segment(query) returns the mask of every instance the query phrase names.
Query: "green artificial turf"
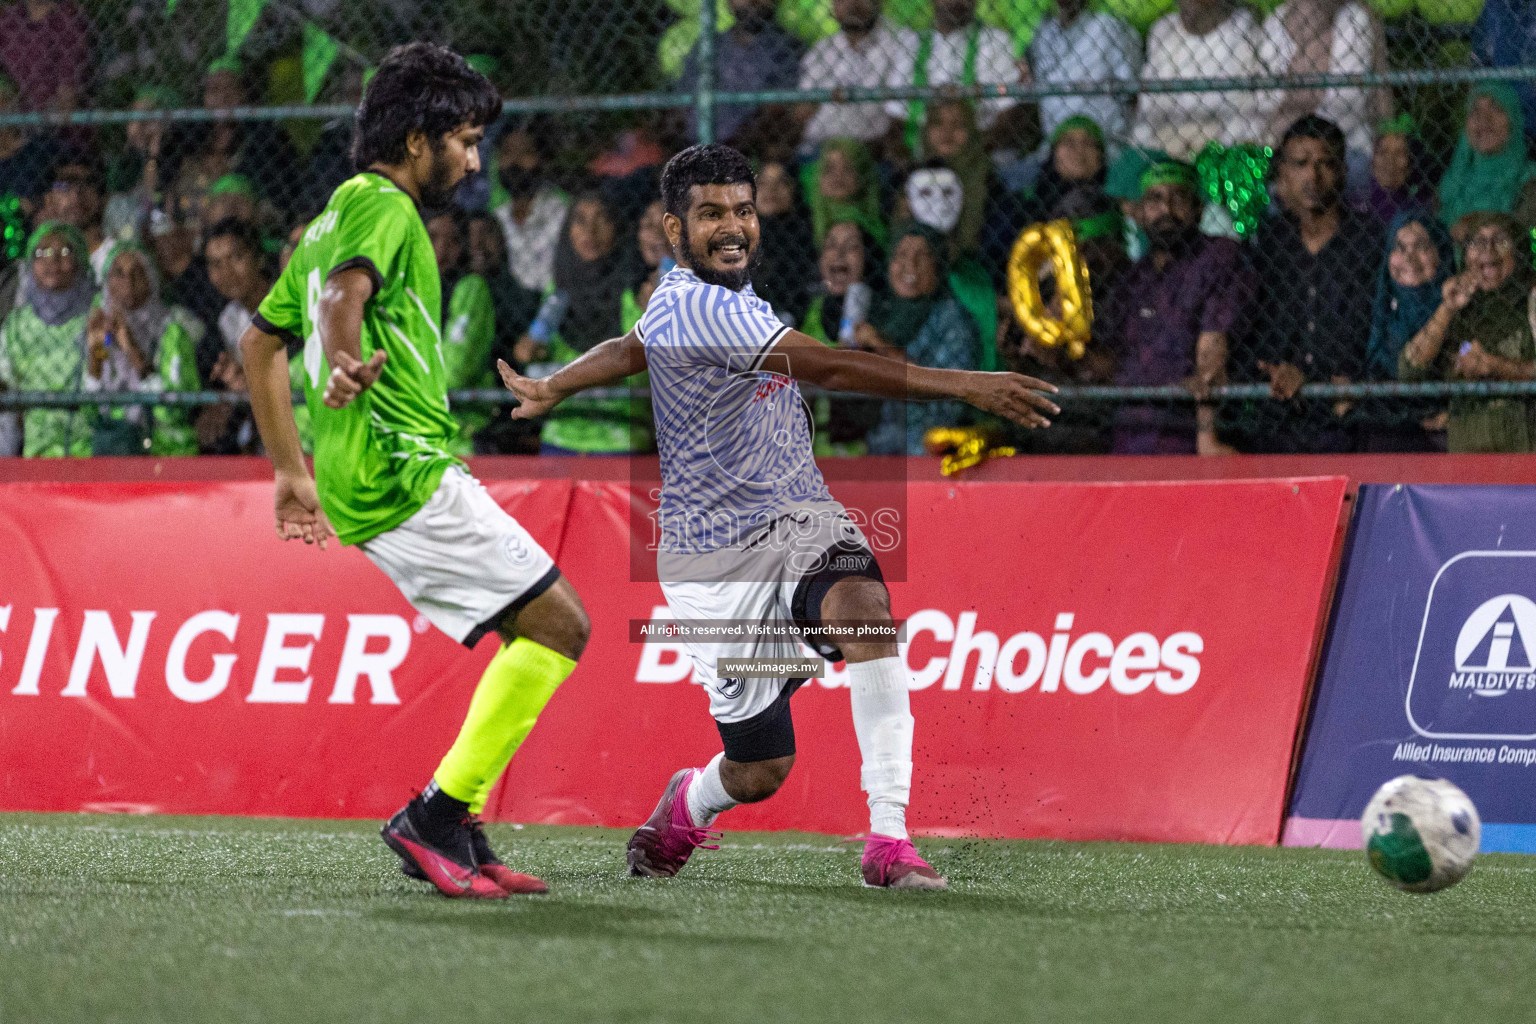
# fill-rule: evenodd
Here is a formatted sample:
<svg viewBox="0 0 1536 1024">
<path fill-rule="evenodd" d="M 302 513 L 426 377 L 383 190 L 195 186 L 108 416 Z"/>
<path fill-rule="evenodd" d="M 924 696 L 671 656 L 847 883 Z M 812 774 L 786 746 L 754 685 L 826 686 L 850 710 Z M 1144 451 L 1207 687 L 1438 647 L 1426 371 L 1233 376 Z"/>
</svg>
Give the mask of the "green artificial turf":
<svg viewBox="0 0 1536 1024">
<path fill-rule="evenodd" d="M 402 877 L 370 822 L 13 814 L 0 816 L 0 1021 L 497 1021 L 1134 1021 L 1138 1022 L 1531 1021 L 1536 1014 L 1536 860 L 1486 855 L 1462 885 L 1429 898 L 1398 894 L 1374 878 L 1359 853 L 1214 847 L 925 840 L 919 845 L 954 886 L 950 893 L 899 893 L 860 888 L 857 849 L 820 836 L 729 833 L 720 852 L 698 854 L 683 876 L 667 882 L 621 878 L 624 832 L 492 825 L 490 837 L 510 863 L 548 879 L 553 894 L 490 904 L 451 902 Z"/>
</svg>

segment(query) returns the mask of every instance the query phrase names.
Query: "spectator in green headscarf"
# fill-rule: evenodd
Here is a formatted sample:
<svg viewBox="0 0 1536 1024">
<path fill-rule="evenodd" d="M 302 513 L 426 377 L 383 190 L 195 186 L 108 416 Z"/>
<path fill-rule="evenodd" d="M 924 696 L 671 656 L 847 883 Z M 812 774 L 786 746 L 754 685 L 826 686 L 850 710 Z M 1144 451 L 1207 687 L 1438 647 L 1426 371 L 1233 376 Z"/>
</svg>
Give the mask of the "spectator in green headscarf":
<svg viewBox="0 0 1536 1024">
<path fill-rule="evenodd" d="M 91 312 L 86 329 L 86 362 L 81 389 L 88 391 L 197 391 L 200 385 L 196 362 L 196 348 L 206 328 L 184 308 L 167 305 L 161 298 L 159 274 L 148 252 L 135 243 L 119 243 L 108 257 L 106 280 L 101 290 L 99 307 Z M 112 407 L 98 424 L 93 442 L 94 454 L 196 455 L 198 442 L 186 407 L 154 407 L 148 418 L 138 407 Z"/>
<path fill-rule="evenodd" d="M 830 224 L 848 220 L 855 222 L 880 244 L 884 244 L 887 233 L 881 214 L 879 186 L 875 162 L 866 146 L 854 139 L 830 139 L 823 144 L 818 159 L 807 168 L 807 193 L 811 210 L 814 239 L 819 247 Z"/>
<path fill-rule="evenodd" d="M 211 226 L 229 218 L 255 225 L 258 219 L 258 194 L 251 179 L 242 174 L 230 173 L 221 177 L 210 187 L 204 211 L 205 224 Z"/>
<path fill-rule="evenodd" d="M 1441 217 L 1459 243 L 1466 238 L 1465 226 L 1457 224 L 1466 214 L 1478 211 L 1508 213 L 1513 210 L 1522 185 L 1536 173 L 1526 151 L 1524 114 L 1515 91 L 1503 82 L 1486 82 L 1475 85 L 1469 96 L 1465 127 L 1440 185 Z"/>
<path fill-rule="evenodd" d="M 6 317 L 0 331 L 0 390 L 43 391 L 74 391 L 80 388 L 84 330 L 95 292 L 85 239 L 77 229 L 61 222 L 44 222 L 28 238 L 17 308 Z M 78 409 L 54 410 L 32 409 L 23 416 L 23 455 L 29 457 L 90 456 L 92 430 L 88 413 Z"/>
<path fill-rule="evenodd" d="M 978 364 L 979 341 L 975 324 L 951 294 L 947 279 L 949 248 L 941 232 L 921 224 L 909 223 L 898 227 L 887 270 L 889 290 L 878 294 L 869 322 L 860 326 L 855 336 L 860 347 L 878 355 L 934 368 L 975 369 Z M 933 427 L 958 425 L 965 414 L 965 405 L 955 401 L 914 402 L 885 401 L 880 422 L 868 437 L 870 454 L 920 454 L 924 453 L 923 436 Z"/>
</svg>

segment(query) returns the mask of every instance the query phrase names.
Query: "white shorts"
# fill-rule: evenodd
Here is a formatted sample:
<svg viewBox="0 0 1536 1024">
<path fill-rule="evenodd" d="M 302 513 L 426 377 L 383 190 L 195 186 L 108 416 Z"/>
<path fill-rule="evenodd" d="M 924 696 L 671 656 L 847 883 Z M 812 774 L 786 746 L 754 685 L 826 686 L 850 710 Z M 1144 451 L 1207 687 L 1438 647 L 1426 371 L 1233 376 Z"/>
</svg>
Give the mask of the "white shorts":
<svg viewBox="0 0 1536 1024">
<path fill-rule="evenodd" d="M 413 607 L 441 630 L 471 648 L 488 632 L 494 632 L 504 617 L 539 596 L 560 577 L 552 559 L 515 519 L 498 506 L 480 482 L 458 466 L 449 466 L 430 500 L 404 523 L 358 546 L 395 584 Z"/>
<path fill-rule="evenodd" d="M 840 502 L 806 505 L 765 526 L 739 545 L 702 555 L 661 555 L 658 560 L 661 587 L 674 620 L 788 624 L 795 627 L 793 638 L 761 637 L 721 642 L 683 642 L 695 666 L 695 677 L 709 693 L 711 714 L 722 726 L 745 722 L 769 711 L 788 686 L 798 686 L 804 679 L 753 677 L 720 679 L 715 667 L 719 658 L 781 659 L 811 656 L 804 643 L 824 657 L 841 658 L 834 645 L 806 633 L 819 617 L 819 609 L 807 609 L 809 584 L 853 575 L 883 578 L 861 530 L 850 520 Z"/>
</svg>

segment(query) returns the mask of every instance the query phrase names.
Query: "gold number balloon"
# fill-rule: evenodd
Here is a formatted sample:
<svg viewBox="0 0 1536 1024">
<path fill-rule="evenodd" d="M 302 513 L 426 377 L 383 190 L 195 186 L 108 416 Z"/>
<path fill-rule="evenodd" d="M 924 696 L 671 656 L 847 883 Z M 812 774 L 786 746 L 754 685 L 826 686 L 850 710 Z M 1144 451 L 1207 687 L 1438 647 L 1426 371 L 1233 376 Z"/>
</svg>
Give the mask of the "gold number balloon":
<svg viewBox="0 0 1536 1024">
<path fill-rule="evenodd" d="M 1033 338 L 1046 347 L 1066 346 L 1069 356 L 1074 359 L 1082 357 L 1090 338 L 1093 313 L 1088 269 L 1077 249 L 1071 221 L 1063 219 L 1044 224 L 1031 225 L 1021 233 L 1012 251 L 1008 268 L 1009 295 L 1018 321 Z M 1046 316 L 1039 285 L 1039 272 L 1048 263 L 1053 265 L 1057 291 L 1061 299 L 1062 315 L 1059 319 Z"/>
</svg>

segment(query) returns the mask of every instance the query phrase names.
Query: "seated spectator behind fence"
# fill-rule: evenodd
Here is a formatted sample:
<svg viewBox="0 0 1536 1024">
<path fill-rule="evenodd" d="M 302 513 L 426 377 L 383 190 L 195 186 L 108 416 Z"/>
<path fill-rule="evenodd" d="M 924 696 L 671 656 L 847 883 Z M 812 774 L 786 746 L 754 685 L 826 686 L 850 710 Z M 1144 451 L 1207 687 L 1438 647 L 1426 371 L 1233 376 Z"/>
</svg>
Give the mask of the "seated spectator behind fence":
<svg viewBox="0 0 1536 1024">
<path fill-rule="evenodd" d="M 214 120 L 200 123 L 189 130 L 188 149 L 174 186 L 175 212 L 180 218 L 190 220 L 198 230 L 211 225 L 204 209 L 210 188 L 228 173 L 239 173 L 251 181 L 262 200 L 272 203 L 280 211 L 286 211 L 303 197 L 294 175 L 298 168 L 297 157 L 286 135 L 271 121 Z M 226 57 L 212 63 L 205 78 L 203 107 L 211 111 L 226 110 L 249 103 L 237 59 Z"/>
<path fill-rule="evenodd" d="M 21 201 L 22 212 L 30 217 L 37 212 L 39 201 L 59 156 L 57 141 L 50 135 L 12 126 L 0 126 L 0 200 L 13 195 Z M 0 73 L 0 114 L 14 114 L 20 110 L 16 83 Z"/>
<path fill-rule="evenodd" d="M 570 200 L 547 176 L 543 136 L 528 123 L 504 132 L 497 147 L 497 175 L 508 199 L 495 207 L 494 213 L 502 229 L 510 271 L 521 287 L 541 294 L 551 287 L 555 252 L 569 210 Z"/>
<path fill-rule="evenodd" d="M 881 17 L 882 0 L 832 0 L 832 14 L 841 31 L 816 43 L 800 62 L 799 87 L 805 89 L 875 88 L 887 85 L 897 64 L 918 50 L 917 35 L 909 29 L 892 26 Z M 885 138 L 892 122 L 880 101 L 861 103 L 800 104 L 795 115 L 804 123 L 803 144 L 813 151 L 828 139 L 846 137 L 872 144 Z"/>
<path fill-rule="evenodd" d="M 1469 94 L 1465 126 L 1439 187 L 1440 216 L 1460 243 L 1469 237 L 1460 221 L 1469 213 L 1484 211 L 1509 213 L 1516 207 L 1523 185 L 1536 174 L 1536 167 L 1528 157 L 1523 110 L 1514 91 L 1503 82 L 1475 83 Z"/>
<path fill-rule="evenodd" d="M 933 0 L 933 26 L 918 34 L 916 47 L 894 65 L 889 83 L 892 87 L 956 85 L 1015 85 L 1025 78 L 1027 65 L 1014 57 L 1013 45 L 1006 31 L 981 24 L 977 16 L 978 0 Z M 904 129 L 908 150 L 917 151 L 919 134 L 927 116 L 923 100 L 889 101 L 885 109 L 892 118 L 905 122 Z M 983 131 L 991 131 L 1003 113 L 1015 107 L 1017 101 L 1009 96 L 983 100 L 976 116 Z"/>
<path fill-rule="evenodd" d="M 634 325 L 625 323 L 625 311 L 638 309 L 632 291 L 644 277 L 633 237 L 626 238 L 617 215 L 601 192 L 587 191 L 574 201 L 556 252 L 554 282 L 556 292 L 563 297 L 564 313 L 553 334 L 540 338 L 536 329 L 518 343 L 518 357 L 523 364 L 547 361 L 562 365 L 607 339 L 622 336 Z M 616 455 L 649 448 L 651 434 L 649 404 L 639 399 L 579 399 L 563 404 L 566 415 L 553 417 L 543 425 L 540 450 L 549 455 Z M 644 384 L 643 374 L 629 380 L 630 384 Z"/>
<path fill-rule="evenodd" d="M 663 275 L 677 265 L 665 235 L 663 221 L 665 210 L 664 201 L 657 199 L 647 206 L 637 222 L 636 240 L 644 277 L 633 289 L 635 310 L 625 310 L 624 321 L 638 323 Z"/>
<path fill-rule="evenodd" d="M 79 391 L 81 384 L 84 331 L 95 293 L 84 239 L 72 225 L 45 221 L 27 239 L 23 275 L 16 308 L 7 315 L 0 330 L 0 389 L 27 391 Z M 22 455 L 29 457 L 89 456 L 92 451 L 91 413 L 80 409 L 30 409 L 22 419 Z"/>
<path fill-rule="evenodd" d="M 965 206 L 965 189 L 958 174 L 940 161 L 930 161 L 914 171 L 906 181 L 898 215 L 901 220 L 909 219 L 938 233 L 944 241 L 947 255 L 947 283 L 950 293 L 970 317 L 977 330 L 979 342 L 977 368 L 988 371 L 996 370 L 996 290 L 993 275 L 972 250 L 959 250 L 958 232 Z"/>
<path fill-rule="evenodd" d="M 757 172 L 757 211 L 759 224 L 761 261 L 752 274 L 753 291 L 771 306 L 780 319 L 791 326 L 798 326 L 806 316 L 815 269 L 816 253 L 809 216 L 799 195 L 798 183 L 785 164 L 769 161 Z M 659 231 L 661 218 L 658 212 L 653 225 Z"/>
<path fill-rule="evenodd" d="M 195 351 L 204 327 L 184 309 L 166 305 L 161 298 L 158 273 L 149 254 L 134 243 L 119 243 L 112 251 L 98 307 L 88 316 L 86 364 L 82 385 L 84 391 L 198 391 L 199 384 Z M 155 407 L 147 412 L 144 406 L 103 406 L 93 436 L 93 454 L 128 455 L 132 454 L 189 455 L 197 453 L 196 437 L 186 406 Z"/>
<path fill-rule="evenodd" d="M 493 369 L 498 358 L 516 366 L 515 346 L 536 315 L 542 297 L 539 292 L 524 288 L 512 275 L 508 266 L 501 226 L 491 213 L 479 212 L 469 216 L 467 240 L 469 273 L 480 276 L 489 287 L 494 315 L 494 336 L 487 365 Z M 490 421 L 474 433 L 473 446 L 476 454 L 537 454 L 539 424 L 533 421 L 509 418 L 508 407 L 488 407 Z"/>
<path fill-rule="evenodd" d="M 1225 0 L 1178 0 L 1178 9 L 1155 21 L 1149 32 L 1142 79 L 1247 78 L 1267 73 L 1259 54 L 1262 33 L 1251 9 Z M 1229 145 L 1263 140 L 1266 123 L 1265 94 L 1250 89 L 1177 93 L 1142 93 L 1139 100 L 1131 138 L 1139 147 L 1162 150 L 1179 159 L 1191 158 L 1210 140 Z"/>
<path fill-rule="evenodd" d="M 1441 303 L 1443 284 L 1455 271 L 1454 250 L 1448 233 L 1437 217 L 1416 208 L 1398 213 L 1390 223 L 1386 238 L 1386 257 L 1379 273 L 1367 351 L 1366 378 L 1375 381 L 1397 380 L 1403 348 L 1423 329 Z M 1445 402 L 1397 399 L 1362 403 L 1367 414 L 1362 417 L 1361 450 L 1371 452 L 1434 450 L 1424 424 L 1445 407 Z"/>
<path fill-rule="evenodd" d="M 264 255 L 261 236 L 251 223 L 228 217 L 213 224 L 204 245 L 210 280 L 222 296 L 229 300 L 217 322 L 217 332 L 208 332 L 199 348 L 199 366 L 210 362 L 205 350 L 212 349 L 211 369 L 205 377 L 211 389 L 242 393 L 248 391 L 238 343 L 271 285 L 273 278 L 264 271 Z M 198 412 L 195 425 L 201 454 L 248 454 L 260 448 L 249 407 L 220 404 L 205 407 Z"/>
<path fill-rule="evenodd" d="M 800 329 L 804 333 L 829 345 L 838 345 L 844 325 L 851 331 L 870 316 L 869 304 L 878 281 L 882 255 L 878 246 L 855 220 L 836 221 L 826 232 L 818 262 L 821 279 Z M 848 295 L 857 286 L 863 287 L 862 295 L 857 293 L 851 308 L 844 305 Z M 855 340 L 851 333 L 843 341 L 851 343 Z"/>
<path fill-rule="evenodd" d="M 1427 158 L 1412 115 L 1404 113 L 1378 124 L 1372 156 L 1371 178 L 1364 208 L 1382 223 L 1389 223 L 1400 213 L 1413 209 L 1428 209 L 1433 197 L 1433 191 L 1427 175 Z"/>
<path fill-rule="evenodd" d="M 873 299 L 880 285 L 880 269 L 884 257 L 873 240 L 854 220 L 835 222 L 827 231 L 818 263 L 821 278 L 800 330 L 827 345 L 856 345 L 856 330 L 869 319 Z M 811 402 L 816 435 L 813 444 L 816 455 L 856 456 L 868 453 L 865 437 L 879 420 L 884 403 L 877 399 L 820 394 Z"/>
<path fill-rule="evenodd" d="M 1160 151 L 1126 147 L 1121 150 L 1108 169 L 1104 186 L 1105 194 L 1118 205 L 1122 215 L 1123 245 L 1127 258 L 1133 262 L 1147 252 L 1147 240 L 1139 219 L 1140 179 L 1148 167 L 1171 159 Z"/>
<path fill-rule="evenodd" d="M 1379 73 L 1387 71 L 1385 39 L 1380 21 L 1363 3 L 1340 0 L 1286 0 L 1264 22 L 1260 59 L 1271 75 L 1334 75 Z M 1366 182 L 1372 145 L 1372 126 L 1390 114 L 1390 93 L 1383 88 L 1283 89 L 1269 100 L 1274 106 L 1265 140 L 1278 137 L 1303 114 L 1314 114 L 1336 123 L 1345 136 L 1351 181 Z"/>
<path fill-rule="evenodd" d="M 1149 241 L 1149 252 L 1126 270 L 1107 299 L 1093 333 L 1118 360 L 1113 382 L 1122 386 L 1183 385 L 1199 398 L 1225 381 L 1230 340 L 1250 311 L 1257 284 L 1246 255 L 1237 241 L 1203 235 L 1199 229 L 1201 206 L 1198 174 L 1189 164 L 1169 161 L 1155 164 L 1143 173 L 1139 212 Z M 1117 454 L 1222 454 L 1232 450 L 1217 439 L 1214 407 L 1176 404 L 1168 406 L 1127 405 L 1115 413 L 1113 451 Z"/>
<path fill-rule="evenodd" d="M 984 148 L 974 114 L 974 105 L 966 100 L 930 104 L 922 142 L 922 157 L 940 162 L 954 172 L 963 190 L 960 218 L 954 230 L 954 252 L 977 256 L 996 283 L 1002 284 L 1009 251 L 1019 231 L 1029 221 L 1022 206 L 1004 186 Z"/>
<path fill-rule="evenodd" d="M 853 139 L 832 139 L 822 144 L 818 159 L 807 166 L 804 175 L 812 218 L 813 237 L 816 244 L 820 245 L 829 226 L 837 221 L 852 220 L 882 245 L 887 236 L 880 198 L 880 186 L 875 163 L 867 147 Z"/>
<path fill-rule="evenodd" d="M 105 237 L 103 231 L 104 199 L 99 165 L 88 157 L 67 155 L 55 166 L 50 187 L 42 200 L 41 219 L 70 224 L 80 231 L 89 248 L 88 257 L 97 281 L 103 281 L 106 259 L 116 240 Z"/>
<path fill-rule="evenodd" d="M 1341 383 L 1363 379 L 1372 308 L 1364 298 L 1374 292 L 1384 229 L 1372 218 L 1343 204 L 1345 138 L 1335 124 L 1308 114 L 1291 126 L 1277 151 L 1274 192 L 1278 205 L 1262 221 L 1255 239 L 1254 261 L 1262 283 L 1255 335 L 1257 362 L 1241 367 L 1247 376 L 1256 370 L 1269 380 L 1274 397 L 1283 400 L 1247 407 L 1259 419 L 1248 426 L 1248 442 L 1258 451 L 1299 452 L 1341 452 L 1355 449 L 1354 427 L 1343 404 L 1295 401 L 1300 386 L 1307 381 Z"/>
<path fill-rule="evenodd" d="M 185 134 L 179 127 L 163 120 L 134 120 L 126 126 L 126 146 L 109 165 L 106 178 L 108 196 L 103 217 L 103 234 L 114 241 L 146 241 L 150 217 L 160 200 L 162 188 L 177 177 Z M 140 112 L 162 109 L 173 109 L 182 105 L 180 98 L 167 88 L 146 85 L 136 93 L 131 109 Z"/>
<path fill-rule="evenodd" d="M 1030 59 L 1036 85 L 1094 82 L 1133 81 L 1139 74 L 1143 61 L 1142 42 L 1136 30 L 1110 13 L 1088 10 L 1088 0 L 1057 0 L 1057 12 L 1046 18 L 1040 25 L 1030 45 Z M 1042 133 L 1054 143 L 1059 126 L 1074 115 L 1088 118 L 1115 140 L 1126 139 L 1129 128 L 1128 114 L 1132 96 L 1043 96 L 1038 103 Z"/>
<path fill-rule="evenodd" d="M 1050 139 L 1049 156 L 1033 186 L 1024 198 L 1023 211 L 1025 223 L 1048 222 L 1065 216 L 1068 209 L 1102 211 L 1116 205 L 1106 192 L 1107 168 L 1104 136 L 1098 125 L 1087 117 L 1074 116 L 1059 123 Z"/>
<path fill-rule="evenodd" d="M 1487 67 L 1511 67 L 1526 66 L 1536 63 L 1536 6 L 1528 0 L 1485 0 L 1472 32 L 1472 45 L 1477 62 Z M 1515 83 L 1523 109 L 1526 122 L 1536 124 L 1536 85 L 1527 80 Z"/>
<path fill-rule="evenodd" d="M 927 367 L 965 369 L 977 368 L 978 339 L 976 326 L 950 292 L 948 284 L 948 245 L 937 230 L 910 222 L 896 230 L 888 270 L 889 290 L 878 295 L 869 321 L 857 328 L 856 339 L 859 347 L 879 355 Z M 933 427 L 958 425 L 967 414 L 963 403 L 952 401 L 915 402 L 885 401 L 878 426 L 867 436 L 870 454 L 924 454 L 923 436 Z"/>
<path fill-rule="evenodd" d="M 19 86 L 20 100 L 24 109 L 34 111 L 67 111 L 75 109 L 91 76 L 89 39 L 91 30 L 88 20 L 76 5 L 68 0 L 19 0 L 0 10 L 0 65 Z"/>
<path fill-rule="evenodd" d="M 302 192 L 290 208 L 313 211 L 323 209 L 335 189 L 355 173 L 351 155 L 351 146 L 355 120 L 355 113 L 351 109 L 341 116 L 325 123 L 310 153 L 302 183 Z M 341 84 L 337 100 L 340 104 L 354 109 L 360 103 L 363 93 L 364 69 L 350 62 L 341 73 Z"/>
<path fill-rule="evenodd" d="M 191 224 L 160 212 L 151 221 L 150 241 L 163 285 L 162 294 L 167 305 L 181 307 L 189 311 L 203 324 L 205 331 L 214 330 L 227 302 L 209 280 L 205 259 L 196 252 L 197 238 Z M 204 376 L 211 371 L 212 363 L 199 366 L 199 373 Z"/>
<path fill-rule="evenodd" d="M 775 0 L 727 0 L 734 24 L 715 39 L 715 90 L 722 92 L 746 92 L 795 89 L 802 50 L 800 43 L 775 22 Z M 760 107 L 744 104 L 720 104 L 715 107 L 715 134 L 718 141 L 738 143 L 738 147 L 752 152 L 760 148 L 747 141 L 760 135 L 772 135 L 759 120 L 787 129 L 792 121 L 773 106 Z M 697 88 L 698 51 L 697 44 L 687 57 L 677 89 L 690 93 Z M 691 140 L 697 141 L 697 113 L 690 107 L 687 132 Z"/>
<path fill-rule="evenodd" d="M 210 187 L 205 208 L 206 225 L 210 226 L 227 219 L 234 219 L 253 226 L 258 224 L 258 197 L 254 186 L 250 179 L 244 175 L 232 173 L 222 177 Z"/>
<path fill-rule="evenodd" d="M 452 207 L 436 213 L 426 223 L 441 277 L 442 325 L 441 349 L 444 361 L 446 385 L 449 390 L 487 388 L 495 385 L 491 351 L 495 337 L 495 309 L 490 287 L 484 276 L 464 270 L 465 243 L 469 220 L 462 210 Z M 489 422 L 487 407 L 466 405 L 452 410 L 459 430 L 452 443 L 451 453 L 461 456 L 472 454 L 474 435 Z"/>
<path fill-rule="evenodd" d="M 526 330 L 536 314 L 542 297 L 538 292 L 524 288 L 512 275 L 508 266 L 504 239 L 500 225 L 489 212 L 479 212 L 469 216 L 467 226 L 467 255 L 469 272 L 482 278 L 489 286 L 495 322 L 494 338 L 490 363 L 493 368 L 496 358 L 512 359 L 512 348 Z"/>
<path fill-rule="evenodd" d="M 1401 352 L 1400 369 L 1403 380 L 1500 381 L 1530 381 L 1536 373 L 1536 344 L 1533 340 L 1531 318 L 1533 281 L 1524 228 L 1506 213 L 1474 213 L 1467 219 L 1470 236 L 1466 251 L 1466 270 L 1444 282 L 1441 305 Z M 1524 397 L 1464 397 L 1450 399 L 1447 446 L 1452 453 L 1536 451 L 1536 402 Z"/>
</svg>

